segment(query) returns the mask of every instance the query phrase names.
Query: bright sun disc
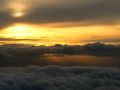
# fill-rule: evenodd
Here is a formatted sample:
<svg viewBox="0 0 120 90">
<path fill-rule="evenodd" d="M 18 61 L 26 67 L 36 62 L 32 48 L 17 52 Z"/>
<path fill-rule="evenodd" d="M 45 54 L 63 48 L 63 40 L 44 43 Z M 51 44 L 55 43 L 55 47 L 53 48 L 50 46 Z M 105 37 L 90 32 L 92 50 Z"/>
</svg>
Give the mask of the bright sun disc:
<svg viewBox="0 0 120 90">
<path fill-rule="evenodd" d="M 23 13 L 19 13 L 21 12 L 13 14 L 14 17 L 22 17 L 23 15 Z"/>
<path fill-rule="evenodd" d="M 24 25 L 18 25 L 16 26 L 11 28 L 11 30 L 18 31 L 24 31 L 30 29 L 30 28 Z"/>
<path fill-rule="evenodd" d="M 20 38 L 24 38 L 28 36 L 31 36 L 32 32 L 31 34 L 31 27 L 27 25 L 21 24 L 17 24 L 8 28 L 3 31 L 3 35 L 6 37 L 11 37 Z"/>
</svg>

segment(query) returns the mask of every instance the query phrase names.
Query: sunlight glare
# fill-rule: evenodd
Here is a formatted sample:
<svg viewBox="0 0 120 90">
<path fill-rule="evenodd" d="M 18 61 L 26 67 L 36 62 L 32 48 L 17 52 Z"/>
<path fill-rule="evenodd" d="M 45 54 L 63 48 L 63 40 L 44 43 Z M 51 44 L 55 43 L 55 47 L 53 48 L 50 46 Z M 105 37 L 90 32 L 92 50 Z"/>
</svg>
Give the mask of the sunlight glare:
<svg viewBox="0 0 120 90">
<path fill-rule="evenodd" d="M 22 12 L 17 13 L 13 14 L 13 17 L 17 17 L 15 18 L 22 17 L 24 14 Z"/>
<path fill-rule="evenodd" d="M 3 31 L 3 36 L 6 37 L 11 37 L 20 38 L 24 38 L 32 35 L 32 28 L 31 30 L 32 27 L 28 25 L 24 24 L 16 24 L 4 30 Z"/>
<path fill-rule="evenodd" d="M 31 29 L 28 27 L 28 26 L 20 24 L 21 25 L 17 25 L 10 28 L 10 30 L 17 31 L 23 31 Z"/>
</svg>

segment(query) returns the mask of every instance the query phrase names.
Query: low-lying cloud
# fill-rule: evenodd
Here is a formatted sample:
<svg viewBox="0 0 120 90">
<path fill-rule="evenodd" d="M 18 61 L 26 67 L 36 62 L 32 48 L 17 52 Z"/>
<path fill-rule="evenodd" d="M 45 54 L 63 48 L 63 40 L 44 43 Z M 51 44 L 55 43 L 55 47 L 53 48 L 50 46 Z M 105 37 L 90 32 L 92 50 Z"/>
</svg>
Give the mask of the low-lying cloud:
<svg viewBox="0 0 120 90">
<path fill-rule="evenodd" d="M 35 66 L 30 66 L 26 67 L 12 67 L 0 68 L 0 89 L 3 90 L 63 90 L 61 89 L 66 90 L 120 90 L 120 70 L 117 68 L 113 68 L 95 67 L 82 67 L 78 66 L 74 67 L 68 67 L 50 66 L 41 67 Z"/>
<path fill-rule="evenodd" d="M 120 46 L 118 45 L 111 45 L 100 43 L 92 43 L 94 44 L 79 45 L 65 45 L 57 44 L 53 46 L 35 46 L 31 45 L 15 44 L 1 45 L 0 48 L 0 66 L 23 66 L 35 64 L 36 65 L 46 65 L 57 64 L 54 60 L 58 61 L 56 56 L 58 56 L 59 57 L 59 55 L 63 57 L 60 61 L 62 61 L 63 58 L 63 62 L 58 64 L 62 65 L 76 65 L 80 64 L 83 65 L 82 62 L 76 62 L 73 60 L 71 61 L 74 61 L 74 63 L 69 60 L 64 60 L 65 59 L 64 56 L 76 56 L 74 55 L 81 56 L 90 56 L 97 57 L 102 59 L 102 57 L 109 57 L 107 60 L 106 58 L 102 60 L 108 62 L 108 63 L 106 64 L 109 65 L 109 64 L 112 65 L 109 62 L 114 63 L 118 65 L 120 65 L 119 57 L 120 53 Z M 55 56 L 54 58 L 48 57 L 50 56 L 48 55 Z M 109 60 L 108 59 L 112 59 L 112 62 Z M 80 61 L 82 59 L 81 57 Z M 76 59 L 78 59 L 77 57 Z M 56 57 L 56 60 L 55 58 Z M 97 66 L 97 63 L 96 64 Z M 104 66 L 104 63 L 103 64 Z"/>
<path fill-rule="evenodd" d="M 44 55 L 45 54 L 67 54 L 65 55 L 69 54 L 72 55 L 70 54 L 77 55 L 86 55 L 101 56 L 119 56 L 120 52 L 120 46 L 118 45 L 107 44 L 101 43 L 90 43 L 92 44 L 78 45 L 65 45 L 57 44 L 53 46 L 43 46 L 45 45 L 35 46 L 27 44 L 9 44 L 1 45 L 0 48 L 1 52 L 5 52 L 13 55 L 18 53 L 18 55 L 27 55 L 27 54 L 29 55 L 31 53 Z"/>
</svg>

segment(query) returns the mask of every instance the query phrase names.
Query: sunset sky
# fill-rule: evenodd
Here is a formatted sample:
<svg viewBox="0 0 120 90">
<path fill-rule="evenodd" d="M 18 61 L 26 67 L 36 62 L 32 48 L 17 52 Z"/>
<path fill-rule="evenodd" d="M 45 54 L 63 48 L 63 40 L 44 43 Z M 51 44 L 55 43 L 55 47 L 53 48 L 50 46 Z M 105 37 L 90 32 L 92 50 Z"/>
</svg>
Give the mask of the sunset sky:
<svg viewBox="0 0 120 90">
<path fill-rule="evenodd" d="M 48 45 L 52 45 L 57 43 L 62 44 L 82 44 L 94 42 L 101 42 L 115 44 L 120 44 L 120 0 L 0 0 L 0 44 L 17 43 L 31 44 L 38 45 L 43 45 L 41 44 Z"/>
</svg>

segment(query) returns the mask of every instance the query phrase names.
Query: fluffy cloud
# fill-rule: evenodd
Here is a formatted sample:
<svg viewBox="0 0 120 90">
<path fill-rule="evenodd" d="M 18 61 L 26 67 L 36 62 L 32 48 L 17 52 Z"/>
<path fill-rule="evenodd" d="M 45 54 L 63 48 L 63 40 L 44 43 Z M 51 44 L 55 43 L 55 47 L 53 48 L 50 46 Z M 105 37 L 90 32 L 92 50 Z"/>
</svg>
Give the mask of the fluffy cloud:
<svg viewBox="0 0 120 90">
<path fill-rule="evenodd" d="M 62 90 L 60 89 L 67 90 L 109 90 L 119 90 L 120 88 L 120 70 L 117 68 L 112 68 L 94 67 L 82 67 L 78 66 L 74 67 L 68 67 L 50 66 L 42 67 L 34 66 L 30 66 L 28 67 L 16 67 L 12 67 L 0 68 L 0 89 L 3 90 Z"/>
<path fill-rule="evenodd" d="M 25 14 L 24 16 L 20 18 L 16 18 L 16 20 L 14 17 L 10 16 L 12 10 L 6 9 L 4 8 L 8 6 L 9 6 L 11 2 L 16 2 L 13 0 L 9 0 L 11 1 L 5 0 L 1 0 L 1 5 L 4 5 L 5 3 L 5 7 L 3 7 L 0 9 L 0 21 L 5 22 L 0 24 L 4 24 L 2 26 L 8 25 L 13 23 L 20 22 L 36 24 L 41 24 L 61 23 L 69 23 L 75 25 L 75 24 L 80 25 L 85 25 L 102 24 L 115 24 L 120 22 L 119 18 L 120 16 L 120 11 L 119 13 L 120 5 L 119 6 L 120 1 L 118 0 L 73 0 L 50 0 L 52 1 L 46 0 L 27 0 L 25 1 L 21 0 L 21 3 L 19 0 L 18 3 L 24 4 L 25 6 L 27 2 L 27 9 L 25 10 Z M 7 16 L 8 14 L 7 18 L 10 17 L 9 19 L 6 19 L 6 14 Z M 4 9 L 4 12 L 8 12 L 7 13 L 3 13 L 3 11 Z M 2 13 L 3 16 L 1 16 Z M 4 15 L 5 17 L 3 17 Z"/>
</svg>

